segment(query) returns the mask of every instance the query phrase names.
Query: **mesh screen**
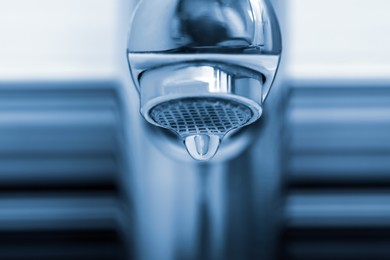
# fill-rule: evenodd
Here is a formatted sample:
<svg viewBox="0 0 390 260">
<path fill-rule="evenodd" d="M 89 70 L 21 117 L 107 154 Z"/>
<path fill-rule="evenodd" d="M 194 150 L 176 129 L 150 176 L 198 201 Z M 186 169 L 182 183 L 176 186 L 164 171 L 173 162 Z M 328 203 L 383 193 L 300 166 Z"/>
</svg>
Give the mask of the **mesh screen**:
<svg viewBox="0 0 390 260">
<path fill-rule="evenodd" d="M 188 98 L 169 101 L 158 105 L 153 108 L 150 113 L 151 118 L 159 125 L 176 132 L 181 136 L 185 136 L 199 134 L 203 134 L 224 135 L 232 129 L 242 126 L 248 122 L 252 116 L 252 112 L 248 107 L 233 101 L 213 98 Z"/>
</svg>

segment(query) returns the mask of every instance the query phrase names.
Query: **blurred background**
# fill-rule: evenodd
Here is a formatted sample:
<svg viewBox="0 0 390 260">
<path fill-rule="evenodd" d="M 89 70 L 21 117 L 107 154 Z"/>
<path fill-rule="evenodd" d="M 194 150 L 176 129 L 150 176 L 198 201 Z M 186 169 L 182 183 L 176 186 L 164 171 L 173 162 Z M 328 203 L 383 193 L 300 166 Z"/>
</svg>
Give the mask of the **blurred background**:
<svg viewBox="0 0 390 260">
<path fill-rule="evenodd" d="M 187 157 L 177 156 L 179 147 L 168 136 L 144 122 L 139 113 L 139 98 L 130 78 L 126 57 L 126 43 L 131 16 L 138 1 L 132 0 L 0 0 L 0 259 L 294 259 L 390 259 L 390 21 L 388 0 L 272 0 L 282 28 L 283 44 L 282 64 L 266 103 L 263 116 L 259 122 L 247 128 L 242 135 L 232 139 L 210 163 L 199 164 Z"/>
</svg>

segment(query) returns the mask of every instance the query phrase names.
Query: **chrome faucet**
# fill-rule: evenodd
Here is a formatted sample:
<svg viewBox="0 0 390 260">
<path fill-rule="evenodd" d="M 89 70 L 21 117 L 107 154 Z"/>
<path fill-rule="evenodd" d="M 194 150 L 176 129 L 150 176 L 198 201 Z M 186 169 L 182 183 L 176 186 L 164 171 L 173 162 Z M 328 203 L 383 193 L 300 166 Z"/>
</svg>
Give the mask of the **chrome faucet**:
<svg viewBox="0 0 390 260">
<path fill-rule="evenodd" d="M 281 37 L 278 23 L 270 3 L 266 0 L 164 0 L 158 1 L 142 0 L 137 8 L 131 26 L 128 43 L 128 59 L 132 78 L 140 93 L 141 113 L 149 123 L 168 129 L 176 133 L 184 143 L 190 155 L 197 160 L 207 161 L 215 155 L 221 142 L 226 135 L 256 121 L 262 115 L 262 105 L 269 92 L 279 64 L 281 52 Z"/>
</svg>

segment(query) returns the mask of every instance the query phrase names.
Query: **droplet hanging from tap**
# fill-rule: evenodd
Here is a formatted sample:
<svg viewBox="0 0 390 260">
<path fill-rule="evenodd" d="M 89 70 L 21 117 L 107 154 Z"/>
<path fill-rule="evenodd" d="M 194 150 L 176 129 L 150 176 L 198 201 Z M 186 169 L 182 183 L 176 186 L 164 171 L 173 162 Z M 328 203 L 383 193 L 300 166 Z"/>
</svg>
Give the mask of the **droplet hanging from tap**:
<svg viewBox="0 0 390 260">
<path fill-rule="evenodd" d="M 185 138 L 184 143 L 186 147 L 188 152 L 195 160 L 202 161 L 207 161 L 214 157 L 218 150 L 219 146 L 221 142 L 221 138 L 216 135 L 212 135 L 201 134 L 197 135 L 192 135 Z"/>
</svg>

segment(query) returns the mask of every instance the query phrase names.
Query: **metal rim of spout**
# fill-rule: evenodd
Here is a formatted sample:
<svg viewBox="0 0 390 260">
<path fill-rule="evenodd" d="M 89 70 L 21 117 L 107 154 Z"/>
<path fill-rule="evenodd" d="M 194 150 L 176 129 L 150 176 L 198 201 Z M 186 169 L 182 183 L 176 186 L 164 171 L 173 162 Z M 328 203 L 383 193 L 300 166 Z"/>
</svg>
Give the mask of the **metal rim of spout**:
<svg viewBox="0 0 390 260">
<path fill-rule="evenodd" d="M 171 66 L 177 64 L 187 64 L 189 61 L 193 63 L 202 64 L 206 63 L 213 65 L 219 65 L 224 64 L 226 68 L 231 65 L 236 66 L 257 72 L 262 75 L 263 86 L 262 87 L 262 102 L 264 102 L 269 93 L 279 66 L 280 59 L 280 55 L 250 54 L 240 55 L 239 59 L 237 59 L 237 54 L 205 53 L 197 53 L 196 55 L 188 54 L 180 54 L 180 55 L 169 53 L 165 53 L 161 56 L 154 53 L 128 53 L 128 60 L 133 81 L 139 92 L 141 92 L 140 79 L 145 72 L 162 67 Z"/>
<path fill-rule="evenodd" d="M 208 65 L 192 64 L 177 64 L 179 65 L 168 66 L 148 71 L 143 74 L 140 80 L 141 113 L 146 120 L 150 123 L 159 126 L 150 116 L 150 111 L 156 106 L 168 101 L 192 98 L 212 98 L 226 100 L 230 100 L 244 105 L 252 111 L 253 116 L 245 125 L 251 124 L 261 116 L 262 112 L 262 77 L 254 72 L 241 68 L 228 66 L 230 71 L 224 70 L 220 67 Z"/>
</svg>

